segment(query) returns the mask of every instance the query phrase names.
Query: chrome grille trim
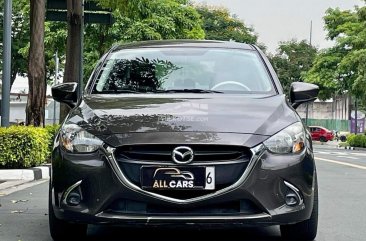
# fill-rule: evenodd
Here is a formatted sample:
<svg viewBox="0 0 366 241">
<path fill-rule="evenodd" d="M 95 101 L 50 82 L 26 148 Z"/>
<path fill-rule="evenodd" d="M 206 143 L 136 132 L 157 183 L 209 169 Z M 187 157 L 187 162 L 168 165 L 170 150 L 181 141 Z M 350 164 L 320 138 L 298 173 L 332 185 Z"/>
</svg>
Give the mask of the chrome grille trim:
<svg viewBox="0 0 366 241">
<path fill-rule="evenodd" d="M 235 160 L 231 161 L 225 161 L 219 162 L 221 161 L 215 162 L 196 162 L 188 164 L 190 166 L 200 166 L 209 164 L 210 165 L 226 165 L 235 164 L 246 163 L 250 161 L 251 160 Z M 136 164 L 143 165 L 156 165 L 173 166 L 177 166 L 177 164 L 172 162 L 157 162 L 147 161 L 129 160 L 123 160 L 124 163 Z M 120 162 L 118 159 L 117 162 Z"/>
<path fill-rule="evenodd" d="M 139 145 L 126 145 L 116 148 L 115 154 L 115 158 L 120 161 L 147 161 L 164 164 L 172 161 L 172 151 L 179 145 L 165 144 L 143 144 Z M 249 149 L 244 147 L 232 145 L 199 145 L 195 144 L 190 146 L 187 148 L 192 148 L 194 152 L 194 158 L 193 162 L 207 163 L 218 162 L 216 163 L 222 162 L 238 160 L 242 160 L 244 162 L 248 162 L 252 154 Z"/>
<path fill-rule="evenodd" d="M 118 164 L 114 154 L 117 149 L 110 147 L 105 144 L 102 149 L 104 152 L 115 174 L 123 185 L 131 190 L 144 195 L 166 201 L 176 204 L 189 204 L 209 199 L 213 197 L 222 195 L 232 191 L 240 187 L 240 185 L 244 183 L 248 177 L 250 173 L 259 159 L 265 147 L 261 144 L 251 149 L 252 156 L 248 165 L 242 176 L 240 177 L 238 181 L 228 187 L 206 195 L 198 197 L 183 200 L 169 197 L 158 194 L 144 190 L 139 187 L 128 180 L 128 179 L 123 173 Z"/>
</svg>

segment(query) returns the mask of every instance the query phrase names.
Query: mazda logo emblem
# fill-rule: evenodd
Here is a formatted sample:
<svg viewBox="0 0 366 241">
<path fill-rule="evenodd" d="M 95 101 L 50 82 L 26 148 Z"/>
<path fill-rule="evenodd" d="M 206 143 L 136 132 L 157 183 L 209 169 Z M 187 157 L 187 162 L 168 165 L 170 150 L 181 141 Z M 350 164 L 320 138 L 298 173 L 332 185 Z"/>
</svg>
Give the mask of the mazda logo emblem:
<svg viewBox="0 0 366 241">
<path fill-rule="evenodd" d="M 190 147 L 182 146 L 174 149 L 172 153 L 172 158 L 175 163 L 180 164 L 188 164 L 192 161 L 194 157 L 194 153 L 192 149 Z"/>
</svg>

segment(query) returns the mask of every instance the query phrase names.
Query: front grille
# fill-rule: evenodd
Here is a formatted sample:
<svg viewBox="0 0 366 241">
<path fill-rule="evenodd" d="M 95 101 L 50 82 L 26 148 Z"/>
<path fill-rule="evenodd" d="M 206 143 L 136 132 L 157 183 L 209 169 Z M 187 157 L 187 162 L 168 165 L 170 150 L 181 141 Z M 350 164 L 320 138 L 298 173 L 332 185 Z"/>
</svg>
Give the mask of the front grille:
<svg viewBox="0 0 366 241">
<path fill-rule="evenodd" d="M 146 161 L 165 162 L 172 162 L 172 153 L 173 149 L 180 145 L 127 145 L 121 147 L 117 149 L 115 154 L 117 159 L 136 160 Z M 251 153 L 249 149 L 241 146 L 210 145 L 209 145 L 190 145 L 189 147 L 193 149 L 194 153 L 194 162 L 204 162 L 225 161 L 242 159 L 245 160 L 249 160 L 251 156 Z"/>
<path fill-rule="evenodd" d="M 242 146 L 218 145 L 188 145 L 194 152 L 194 160 L 188 165 L 211 166 L 215 167 L 216 183 L 216 189 L 211 191 L 205 190 L 180 190 L 176 191 L 168 190 L 155 190 L 152 192 L 168 197 L 184 200 L 207 195 L 230 186 L 237 182 L 243 174 L 247 167 L 251 158 L 251 154 L 250 149 Z M 115 156 L 118 164 L 121 170 L 128 180 L 137 186 L 141 188 L 141 170 L 142 166 L 177 166 L 172 160 L 171 154 L 174 148 L 181 145 L 126 145 L 116 149 Z"/>
</svg>

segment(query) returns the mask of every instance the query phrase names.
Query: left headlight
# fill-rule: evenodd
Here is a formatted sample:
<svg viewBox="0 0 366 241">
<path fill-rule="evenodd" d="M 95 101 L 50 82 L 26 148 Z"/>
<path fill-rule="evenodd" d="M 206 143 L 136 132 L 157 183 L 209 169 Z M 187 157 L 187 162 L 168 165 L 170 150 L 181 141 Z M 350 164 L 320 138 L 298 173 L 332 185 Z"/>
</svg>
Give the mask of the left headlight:
<svg viewBox="0 0 366 241">
<path fill-rule="evenodd" d="M 305 144 L 305 131 L 302 123 L 298 122 L 289 126 L 273 136 L 268 139 L 264 143 L 268 150 L 274 153 L 279 154 L 300 153 L 304 148 Z"/>
<path fill-rule="evenodd" d="M 67 151 L 75 153 L 90 153 L 95 151 L 104 143 L 100 139 L 86 131 L 77 125 L 73 124 L 66 124 L 61 128 L 60 137 L 60 143 Z"/>
</svg>

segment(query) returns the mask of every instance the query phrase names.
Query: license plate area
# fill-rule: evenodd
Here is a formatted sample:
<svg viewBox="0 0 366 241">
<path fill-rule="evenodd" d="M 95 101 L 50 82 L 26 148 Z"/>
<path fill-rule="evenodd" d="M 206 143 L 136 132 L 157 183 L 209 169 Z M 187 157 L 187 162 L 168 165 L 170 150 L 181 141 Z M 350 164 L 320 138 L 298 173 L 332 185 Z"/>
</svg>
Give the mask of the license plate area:
<svg viewBox="0 0 366 241">
<path fill-rule="evenodd" d="M 143 166 L 140 173 L 142 189 L 149 190 L 215 190 L 215 167 L 165 167 L 147 166 Z"/>
</svg>

